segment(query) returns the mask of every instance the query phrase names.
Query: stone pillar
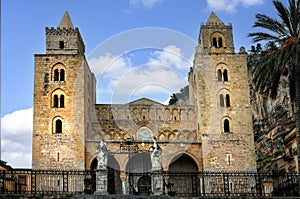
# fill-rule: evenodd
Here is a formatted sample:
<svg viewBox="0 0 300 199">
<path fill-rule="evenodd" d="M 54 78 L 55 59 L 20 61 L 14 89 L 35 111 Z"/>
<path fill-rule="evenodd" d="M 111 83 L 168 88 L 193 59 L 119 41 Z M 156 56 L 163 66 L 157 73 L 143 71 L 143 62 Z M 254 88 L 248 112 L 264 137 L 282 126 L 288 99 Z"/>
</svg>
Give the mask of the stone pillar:
<svg viewBox="0 0 300 199">
<path fill-rule="evenodd" d="M 151 180 L 152 180 L 151 184 L 152 190 L 153 195 L 162 195 L 163 193 L 163 174 L 162 170 L 158 171 L 160 170 L 154 170 L 156 171 L 152 171 L 152 176 Z"/>
<path fill-rule="evenodd" d="M 107 188 L 107 173 L 108 173 L 107 169 L 101 168 L 103 169 L 98 169 L 94 170 L 96 171 L 96 188 L 95 195 L 108 195 Z"/>
</svg>

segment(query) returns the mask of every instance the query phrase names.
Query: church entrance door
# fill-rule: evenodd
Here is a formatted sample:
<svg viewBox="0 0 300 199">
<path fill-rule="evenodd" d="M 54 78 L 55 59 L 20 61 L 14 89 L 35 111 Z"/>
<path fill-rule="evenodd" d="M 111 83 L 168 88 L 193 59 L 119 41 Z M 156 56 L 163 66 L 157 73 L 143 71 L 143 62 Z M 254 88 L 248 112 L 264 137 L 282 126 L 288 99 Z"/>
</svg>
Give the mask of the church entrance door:
<svg viewBox="0 0 300 199">
<path fill-rule="evenodd" d="M 138 194 L 141 195 L 149 195 L 151 192 L 151 178 L 150 176 L 142 175 L 144 176 L 140 177 L 137 184 L 138 184 Z"/>
<path fill-rule="evenodd" d="M 151 172 L 152 168 L 150 154 L 148 153 L 138 153 L 131 156 L 126 166 L 126 171 L 129 176 L 130 194 L 145 195 L 149 195 L 151 191 L 151 177 L 149 173 Z"/>
</svg>

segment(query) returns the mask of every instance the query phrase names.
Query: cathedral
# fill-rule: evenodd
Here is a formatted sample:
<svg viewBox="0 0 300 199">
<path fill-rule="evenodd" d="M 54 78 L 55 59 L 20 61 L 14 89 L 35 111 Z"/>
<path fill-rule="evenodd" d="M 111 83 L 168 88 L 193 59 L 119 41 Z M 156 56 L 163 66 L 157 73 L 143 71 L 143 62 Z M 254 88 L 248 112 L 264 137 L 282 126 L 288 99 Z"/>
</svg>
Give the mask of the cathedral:
<svg viewBox="0 0 300 199">
<path fill-rule="evenodd" d="M 105 143 L 107 150 L 108 181 L 113 182 L 113 186 L 117 193 L 122 193 L 122 186 L 127 179 L 128 173 L 144 173 L 153 171 L 154 167 L 166 171 L 180 172 L 184 171 L 195 172 L 201 171 L 210 172 L 256 171 L 256 161 L 248 79 L 246 53 L 242 46 L 236 54 L 234 47 L 232 28 L 231 24 L 226 25 L 212 12 L 207 21 L 200 26 L 200 32 L 194 56 L 193 66 L 188 74 L 189 88 L 189 101 L 183 105 L 165 105 L 147 98 L 143 98 L 124 104 L 96 104 L 96 79 L 90 68 L 85 56 L 85 45 L 78 28 L 74 27 L 67 11 L 63 17 L 58 27 L 46 28 L 46 54 L 34 54 L 34 104 L 32 154 L 32 169 L 74 170 L 93 170 L 97 168 L 98 162 L 96 150 L 100 142 Z M 159 149 L 159 162 L 153 163 L 153 149 Z"/>
</svg>

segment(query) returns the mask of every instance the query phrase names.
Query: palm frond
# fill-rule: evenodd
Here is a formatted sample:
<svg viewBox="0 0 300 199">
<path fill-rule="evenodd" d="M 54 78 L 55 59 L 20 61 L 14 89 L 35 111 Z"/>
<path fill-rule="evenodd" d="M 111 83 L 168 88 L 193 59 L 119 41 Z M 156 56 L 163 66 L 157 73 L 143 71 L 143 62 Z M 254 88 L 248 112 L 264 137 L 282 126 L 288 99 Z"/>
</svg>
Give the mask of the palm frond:
<svg viewBox="0 0 300 199">
<path fill-rule="evenodd" d="M 282 23 L 281 23 L 275 19 L 273 19 L 270 17 L 263 14 L 257 14 L 256 17 L 256 21 L 253 26 L 254 27 L 258 27 L 263 28 L 267 30 L 271 31 L 275 33 L 279 36 L 283 36 L 287 34 L 287 32 L 285 28 Z"/>
<path fill-rule="evenodd" d="M 249 33 L 248 35 L 250 38 L 251 36 L 254 43 L 259 42 L 264 40 L 269 41 L 274 41 L 279 42 L 279 38 L 276 36 L 272 35 L 268 33 L 262 32 L 257 32 L 253 33 Z"/>
<path fill-rule="evenodd" d="M 282 21 L 286 26 L 290 33 L 292 30 L 292 23 L 291 23 L 288 9 L 284 7 L 284 6 L 281 1 L 275 0 L 277 1 L 273 1 L 273 3 L 278 12 L 279 17 L 283 20 Z"/>
</svg>

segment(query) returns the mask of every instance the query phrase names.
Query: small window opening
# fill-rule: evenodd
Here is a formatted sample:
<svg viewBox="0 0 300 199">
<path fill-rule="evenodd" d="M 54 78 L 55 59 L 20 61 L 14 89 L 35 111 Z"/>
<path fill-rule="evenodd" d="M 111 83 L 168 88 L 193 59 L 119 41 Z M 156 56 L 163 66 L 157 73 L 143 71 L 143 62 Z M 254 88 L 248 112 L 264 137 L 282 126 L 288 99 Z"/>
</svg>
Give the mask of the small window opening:
<svg viewBox="0 0 300 199">
<path fill-rule="evenodd" d="M 57 162 L 61 161 L 60 160 L 60 154 L 61 153 L 57 152 Z M 59 185 L 59 180 L 58 182 L 58 187 Z"/>
<path fill-rule="evenodd" d="M 66 70 L 62 69 L 60 71 L 60 81 L 65 81 L 65 71 Z"/>
<path fill-rule="evenodd" d="M 58 95 L 54 95 L 53 100 L 53 107 L 56 108 L 58 107 Z"/>
<path fill-rule="evenodd" d="M 175 115 L 174 119 L 176 122 L 177 119 Z"/>
<path fill-rule="evenodd" d="M 228 94 L 226 94 L 226 107 L 230 107 L 230 95 Z"/>
<path fill-rule="evenodd" d="M 161 120 L 161 116 L 159 116 L 159 120 Z"/>
<path fill-rule="evenodd" d="M 221 69 L 218 69 L 217 73 L 218 77 L 218 81 L 222 81 L 222 73 Z"/>
<path fill-rule="evenodd" d="M 218 47 L 221 48 L 223 47 L 222 38 L 220 36 L 218 39 Z"/>
<path fill-rule="evenodd" d="M 129 116 L 127 116 L 127 119 L 129 119 Z"/>
<path fill-rule="evenodd" d="M 225 69 L 223 73 L 223 75 L 224 81 L 228 81 L 228 73 L 226 69 Z"/>
<path fill-rule="evenodd" d="M 226 119 L 224 121 L 224 131 L 225 133 L 229 133 L 230 132 L 229 121 L 230 120 Z"/>
<path fill-rule="evenodd" d="M 54 81 L 58 81 L 59 79 L 59 73 L 58 69 L 55 69 L 54 72 Z"/>
<path fill-rule="evenodd" d="M 59 99 L 60 103 L 60 107 L 62 107 L 63 109 L 64 105 L 64 95 L 60 95 L 60 101 Z"/>
<path fill-rule="evenodd" d="M 60 134 L 58 133 L 62 133 L 62 122 L 59 118 L 57 121 L 56 119 L 55 125 L 56 129 L 55 127 L 55 133 Z"/>
<path fill-rule="evenodd" d="M 215 36 L 213 39 L 213 46 L 217 48 L 218 47 L 217 44 L 217 38 Z"/>
<path fill-rule="evenodd" d="M 64 41 L 59 41 L 59 47 L 60 49 L 64 49 L 65 46 Z"/>
<path fill-rule="evenodd" d="M 224 98 L 223 94 L 220 94 L 219 99 L 220 103 L 220 107 L 224 107 Z"/>
</svg>

